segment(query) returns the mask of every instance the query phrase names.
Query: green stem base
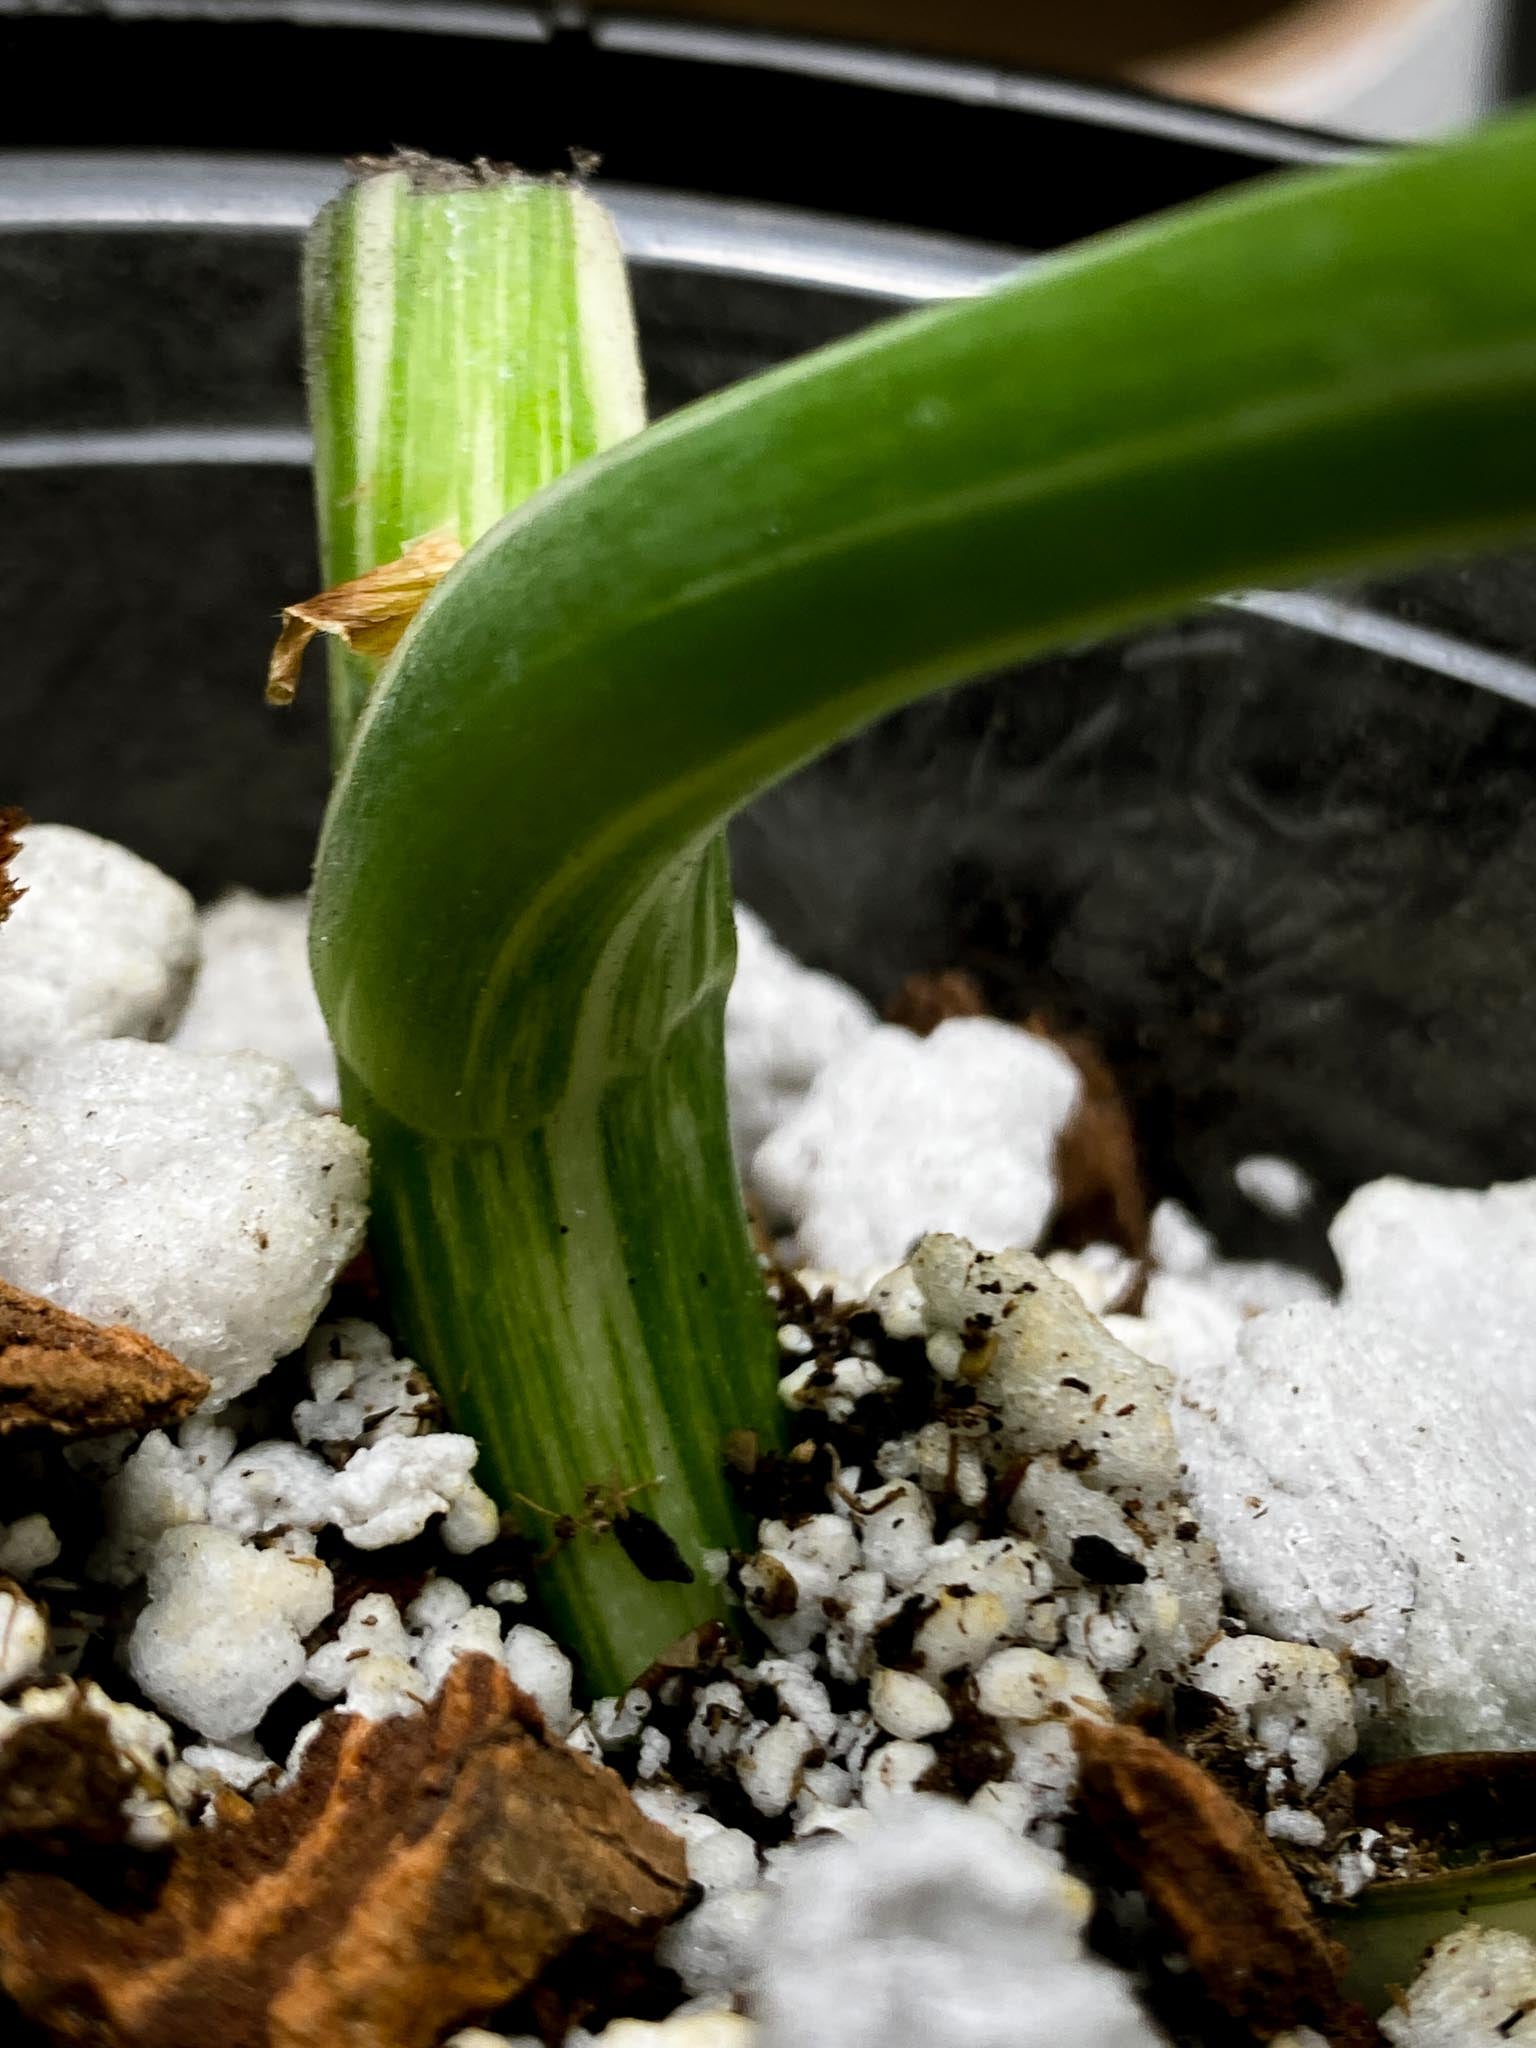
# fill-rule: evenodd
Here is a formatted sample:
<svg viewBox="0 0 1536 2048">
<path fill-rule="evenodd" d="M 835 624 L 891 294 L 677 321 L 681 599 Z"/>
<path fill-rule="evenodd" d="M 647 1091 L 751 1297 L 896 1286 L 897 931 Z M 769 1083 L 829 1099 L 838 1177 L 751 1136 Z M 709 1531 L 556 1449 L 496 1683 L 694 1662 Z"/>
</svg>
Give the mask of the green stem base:
<svg viewBox="0 0 1536 2048">
<path fill-rule="evenodd" d="M 526 1037 L 511 1055 L 516 1072 L 538 1073 L 551 1051 L 561 1076 L 558 1099 L 497 1136 L 441 1138 L 411 1128 L 376 1103 L 353 1074 L 344 1078 L 345 1111 L 374 1147 L 376 1249 L 408 1343 L 433 1376 L 455 1423 L 482 1443 L 482 1476 L 535 1544 L 550 1552 L 536 1585 L 564 1642 L 580 1643 L 593 1693 L 620 1691 L 669 1643 L 724 1610 L 722 1591 L 704 1575 L 704 1555 L 744 1536 L 724 1473 L 723 1438 L 743 1426 L 769 1438 L 779 1430 L 770 1310 L 735 1188 L 723 1095 L 723 1005 L 734 953 L 723 843 L 716 840 L 632 920 L 563 1044 L 539 1048 Z M 651 1520 L 693 1578 L 687 1583 L 647 1578 L 605 1522 L 626 1495 L 629 1509 Z M 655 1013 L 655 958 L 669 959 L 667 1016 Z"/>
</svg>

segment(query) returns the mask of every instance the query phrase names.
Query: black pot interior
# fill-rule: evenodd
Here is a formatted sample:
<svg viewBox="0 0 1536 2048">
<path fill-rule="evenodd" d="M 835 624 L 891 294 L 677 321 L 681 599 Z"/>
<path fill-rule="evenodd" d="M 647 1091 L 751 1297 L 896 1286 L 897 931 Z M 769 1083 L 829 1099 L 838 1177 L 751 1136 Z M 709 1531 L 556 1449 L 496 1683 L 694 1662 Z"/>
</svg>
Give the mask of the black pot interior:
<svg viewBox="0 0 1536 2048">
<path fill-rule="evenodd" d="M 1234 1248 L 1323 1260 L 1319 1217 L 1354 1184 L 1385 1171 L 1468 1185 L 1535 1171 L 1536 720 L 1530 711 L 1461 682 L 1243 614 L 1214 612 L 957 689 L 884 723 L 762 800 L 734 832 L 739 887 L 794 949 L 884 1000 L 911 970 L 969 966 L 1007 1013 L 1039 1009 L 1097 1035 L 1134 1100 L 1153 1187 L 1191 1199 Z M 298 468 L 193 466 L 13 471 L 0 524 L 0 626 L 8 652 L 0 717 L 0 796 L 127 841 L 208 895 L 236 881 L 271 892 L 302 888 L 326 779 L 321 675 L 292 712 L 265 711 L 259 688 L 278 607 L 315 585 L 306 476 Z M 78 233 L 0 239 L 0 436 L 84 427 L 301 424 L 292 243 L 196 233 L 127 238 Z M 662 410 L 877 317 L 871 301 L 781 285 L 648 269 L 636 286 L 653 399 Z M 1443 568 L 1365 591 L 1382 610 L 1536 662 L 1536 580 L 1526 557 Z M 1316 1174 L 1329 1201 L 1299 1226 L 1266 1220 L 1234 1191 L 1232 1165 L 1253 1151 L 1282 1151 Z M 1022 246 L 1052 240 L 1063 216 L 1015 205 L 986 230 Z M 1070 184 L 1080 158 L 1058 151 L 1057 175 Z"/>
</svg>

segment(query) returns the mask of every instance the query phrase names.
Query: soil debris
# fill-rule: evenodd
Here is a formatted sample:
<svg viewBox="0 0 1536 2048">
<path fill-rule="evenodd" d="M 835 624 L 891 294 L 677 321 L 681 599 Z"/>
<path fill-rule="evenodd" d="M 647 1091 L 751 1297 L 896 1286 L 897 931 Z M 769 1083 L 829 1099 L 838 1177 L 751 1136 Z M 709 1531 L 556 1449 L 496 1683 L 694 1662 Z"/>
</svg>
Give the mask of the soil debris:
<svg viewBox="0 0 1536 2048">
<path fill-rule="evenodd" d="M 269 663 L 266 697 L 270 705 L 285 706 L 295 700 L 304 653 L 317 632 L 337 636 L 350 651 L 381 660 L 391 653 L 428 597 L 464 552 L 453 532 L 444 528 L 411 542 L 398 559 L 372 569 L 359 577 L 284 608 L 282 626 Z"/>
<path fill-rule="evenodd" d="M 940 1024 L 954 1018 L 994 1015 L 978 980 L 964 969 L 950 969 L 910 974 L 884 1007 L 886 1021 L 906 1028 L 925 1038 Z"/>
<path fill-rule="evenodd" d="M 0 1853 L 9 1860 L 19 1852 L 65 1855 L 80 1844 L 116 1845 L 125 1838 L 128 1827 L 121 1807 L 133 1784 L 133 1770 L 114 1742 L 108 1721 L 82 1698 L 75 1697 L 60 1717 L 21 1720 L 0 1746 Z"/>
<path fill-rule="evenodd" d="M 108 2048 L 251 2048 L 430 2048 L 447 2033 L 521 1995 L 578 1942 L 586 1956 L 643 1954 L 690 1897 L 682 1842 L 639 1812 L 618 1777 L 546 1735 L 538 1711 L 493 1659 L 477 1653 L 455 1661 L 437 1698 L 418 1714 L 379 1721 L 327 1715 L 292 1784 L 235 1820 L 183 1836 L 155 1910 L 135 1917 L 116 1914 L 59 1875 L 19 1871 L 0 1882 L 0 1986 L 58 2043 Z"/>
<path fill-rule="evenodd" d="M 8 915 L 23 892 L 13 877 L 10 864 L 20 849 L 19 832 L 28 820 L 19 808 L 0 806 L 0 924 L 4 923 Z"/>
<path fill-rule="evenodd" d="M 207 1398 L 211 1383 L 140 1333 L 120 1325 L 102 1326 L 0 1280 L 0 1437 L 31 1432 L 73 1439 L 130 1431 L 139 1434 L 183 1420 Z"/>
<path fill-rule="evenodd" d="M 1336 2048 L 1377 2048 L 1381 2036 L 1364 2012 L 1344 1997 L 1340 1981 L 1344 1952 L 1322 1933 L 1300 1888 L 1258 1826 L 1206 1772 L 1136 1727 L 1082 1718 L 1070 1723 L 1079 1763 L 1081 1811 L 1117 1860 L 1132 1874 L 1154 1911 L 1176 1937 L 1213 2002 L 1263 2037 L 1311 2026 Z"/>
</svg>

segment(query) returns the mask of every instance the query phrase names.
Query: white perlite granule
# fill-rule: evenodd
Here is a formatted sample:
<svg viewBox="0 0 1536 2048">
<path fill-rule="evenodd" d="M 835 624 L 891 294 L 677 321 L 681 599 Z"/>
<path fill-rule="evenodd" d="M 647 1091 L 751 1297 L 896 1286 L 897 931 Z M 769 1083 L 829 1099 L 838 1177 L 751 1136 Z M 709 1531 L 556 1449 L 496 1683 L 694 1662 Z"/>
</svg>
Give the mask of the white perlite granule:
<svg viewBox="0 0 1536 2048">
<path fill-rule="evenodd" d="M 1234 1716 L 1246 1740 L 1286 1774 L 1304 1798 L 1315 1792 L 1327 1773 L 1348 1759 L 1356 1747 L 1356 1727 L 1351 1683 L 1337 1656 L 1308 1645 L 1249 1636 L 1222 1640 L 1212 1646 L 1190 1672 L 1190 1683 L 1221 1701 Z"/>
<path fill-rule="evenodd" d="M 283 1061 L 322 1108 L 335 1108 L 339 1098 L 335 1060 L 310 974 L 308 958 L 308 904 L 303 898 L 270 900 L 237 889 L 204 911 L 200 920 L 202 966 L 172 1043 L 199 1052 L 255 1051 Z"/>
<path fill-rule="evenodd" d="M 988 1258 L 952 1235 L 925 1238 L 910 1262 L 930 1359 L 941 1374 L 965 1371 L 984 1407 L 975 1449 L 995 1469 L 1015 1462 L 1024 1470 L 1010 1500 L 1009 1521 L 1038 1551 L 1058 1594 L 1062 1645 L 1052 1640 L 1059 1616 L 1027 1595 L 1004 1628 L 1092 1667 L 1122 1700 L 1166 1688 L 1217 1630 L 1220 1582 L 1215 1553 L 1189 1509 L 1169 1408 L 1171 1374 L 1123 1345 L 1043 1261 L 1019 1251 Z M 893 1275 L 879 1292 L 895 1303 L 899 1328 L 912 1328 L 902 1279 Z"/>
<path fill-rule="evenodd" d="M 737 964 L 725 1012 L 727 1075 L 733 1139 L 738 1159 L 745 1168 L 759 1144 L 801 1100 L 827 1062 L 875 1029 L 875 1014 L 855 992 L 833 976 L 808 969 L 775 942 L 760 919 L 742 904 L 735 908 Z"/>
<path fill-rule="evenodd" d="M 1266 1214 L 1286 1221 L 1298 1217 L 1316 1200 L 1316 1186 L 1304 1170 L 1288 1159 L 1273 1154 L 1249 1155 L 1238 1162 L 1233 1171 L 1234 1182 L 1243 1195 Z"/>
<path fill-rule="evenodd" d="M 1379 1736 L 1414 1751 L 1520 1747 L 1536 1742 L 1536 1608 L 1524 1591 L 1536 1542 L 1536 1494 L 1531 1487 L 1530 1446 L 1536 1438 L 1536 1181 L 1470 1194 L 1383 1180 L 1357 1192 L 1330 1231 L 1345 1279 L 1338 1304 L 1303 1302 L 1256 1316 L 1228 1346 L 1183 1355 L 1179 1428 L 1197 1510 L 1221 1552 L 1227 1581 L 1247 1619 L 1266 1632 L 1386 1661 L 1394 1668 Z"/>
<path fill-rule="evenodd" d="M 0 1523 L 0 1574 L 23 1581 L 34 1573 L 45 1569 L 57 1561 L 61 1553 L 60 1543 L 48 1519 L 40 1513 L 33 1513 L 8 1524 Z"/>
<path fill-rule="evenodd" d="M 334 1588 L 330 1571 L 313 1558 L 291 1558 L 278 1549 L 257 1551 L 226 1530 L 185 1526 L 166 1533 L 157 1548 L 148 1577 L 149 1601 L 130 1633 L 127 1662 L 133 1677 L 151 1701 L 217 1743 L 230 1742 L 253 1731 L 270 1705 L 305 1671 L 304 1637 L 323 1623 L 331 1609 Z"/>
<path fill-rule="evenodd" d="M 214 1408 L 246 1390 L 306 1338 L 337 1274 L 362 1243 L 366 1213 L 367 1151 L 364 1139 L 334 1117 L 322 1116 L 282 1066 L 254 1055 L 200 1055 L 123 1039 L 42 1055 L 0 1082 L 0 1271 L 11 1282 L 102 1323 L 131 1325 L 210 1378 Z"/>
<path fill-rule="evenodd" d="M 66 1044 L 120 1037 L 162 1037 L 181 1012 L 199 955 L 195 905 L 185 889 L 124 848 L 63 825 L 35 825 L 24 828 L 11 873 L 24 892 L 0 933 L 0 1071 Z"/>
<path fill-rule="evenodd" d="M 760 2033 L 751 2019 L 724 2009 L 678 2013 L 656 2022 L 633 2019 L 616 2020 L 592 2039 L 599 2048 L 752 2048 Z"/>
<path fill-rule="evenodd" d="M 1086 1887 L 1067 1876 L 1053 1853 L 1013 1840 L 987 1820 L 918 1795 L 903 1801 L 856 1839 L 806 1844 L 784 1865 L 778 1897 L 758 1936 L 759 1960 L 750 2005 L 761 2024 L 763 2048 L 1073 2048 L 1156 2048 L 1159 2037 L 1137 2008 L 1126 1979 L 1085 1951 L 1082 1936 L 1092 1901 Z"/>
<path fill-rule="evenodd" d="M 204 1413 L 190 1419 L 175 1436 L 154 1430 L 129 1452 L 103 1486 L 104 1530 L 91 1562 L 95 1577 L 124 1586 L 143 1574 L 162 1534 L 173 1528 L 205 1522 L 257 1543 L 278 1535 L 291 1542 L 333 1526 L 355 1550 L 374 1551 L 418 1538 L 436 1516 L 446 1550 L 459 1556 L 493 1541 L 500 1527 L 495 1505 L 472 1477 L 479 1446 L 466 1435 L 419 1429 L 419 1420 L 406 1396 L 415 1369 L 409 1360 L 392 1360 L 387 1340 L 372 1326 L 351 1320 L 319 1327 L 310 1341 L 312 1383 L 365 1355 L 383 1408 L 360 1410 L 351 1436 L 329 1438 L 330 1458 L 284 1437 L 237 1446 L 236 1431 Z M 315 1402 L 299 1402 L 295 1422 L 314 1410 Z"/>
<path fill-rule="evenodd" d="M 1056 1205 L 1055 1144 L 1080 1100 L 1076 1067 L 1054 1045 L 1019 1027 L 989 1018 L 955 1018 L 922 1039 L 897 1026 L 877 1026 L 825 1065 L 801 1104 L 782 1119 L 753 1155 L 749 1180 L 774 1221 L 788 1228 L 790 1256 L 799 1263 L 868 1280 L 899 1262 L 923 1233 L 943 1228 L 999 1248 L 1034 1246 Z"/>
<path fill-rule="evenodd" d="M 1518 1933 L 1471 1924 L 1442 1939 L 1434 1948 L 1425 1967 L 1406 1993 L 1380 2020 L 1381 2031 L 1395 2048 L 1504 2048 L 1504 2043 L 1536 2043 L 1536 1947 Z"/>
<path fill-rule="evenodd" d="M 49 1648 L 49 1630 L 43 1613 L 26 1595 L 15 1588 L 0 1583 L 0 1697 L 39 1676 Z"/>
</svg>

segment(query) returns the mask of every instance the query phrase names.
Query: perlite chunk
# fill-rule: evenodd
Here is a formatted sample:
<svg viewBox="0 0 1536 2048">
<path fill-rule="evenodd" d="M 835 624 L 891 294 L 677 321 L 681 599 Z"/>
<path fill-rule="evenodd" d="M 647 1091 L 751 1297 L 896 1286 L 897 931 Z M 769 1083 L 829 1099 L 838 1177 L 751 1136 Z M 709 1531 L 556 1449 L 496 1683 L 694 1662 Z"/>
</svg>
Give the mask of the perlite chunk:
<svg viewBox="0 0 1536 2048">
<path fill-rule="evenodd" d="M 366 1214 L 367 1152 L 364 1140 L 335 1117 L 321 1115 L 283 1067 L 254 1055 L 199 1055 L 123 1039 L 43 1054 L 0 1082 L 0 1270 L 10 1282 L 103 1324 L 125 1324 L 149 1337 L 213 1383 L 208 1409 L 218 1408 L 254 1384 L 306 1337 L 337 1273 L 361 1245 Z"/>
<path fill-rule="evenodd" d="M 776 943 L 761 920 L 742 904 L 734 911 L 738 961 L 725 1012 L 727 1079 L 733 1139 L 740 1162 L 745 1166 L 761 1142 L 799 1103 L 828 1061 L 874 1029 L 876 1017 L 861 997 L 834 976 L 806 968 Z"/>
<path fill-rule="evenodd" d="M 1054 1157 L 1057 1140 L 1077 1106 L 1082 1089 L 1077 1070 L 1059 1048 L 1022 1028 L 988 1017 L 946 1020 L 925 1039 L 891 1025 L 870 1030 L 826 1064 L 800 1105 L 782 1119 L 753 1156 L 749 1180 L 775 1220 L 790 1226 L 792 1257 L 813 1267 L 868 1279 L 900 1260 L 923 1231 L 953 1229 L 994 1245 L 1034 1245 L 1056 1205 Z"/>
<path fill-rule="evenodd" d="M 820 1840 L 795 1851 L 764 1929 L 753 2004 L 766 2048 L 1033 2048 L 1155 2048 L 1159 2037 L 1138 2009 L 1125 1978 L 1086 1952 L 1082 1937 L 1091 1902 L 1087 1889 L 1066 1875 L 1055 1855 L 1009 1837 L 991 1821 L 920 1794 L 889 1805 L 877 1824 L 854 1840 Z"/>
<path fill-rule="evenodd" d="M 1380 2029 L 1395 2048 L 1505 2048 L 1505 2043 L 1536 2043 L 1536 1947 L 1518 1933 L 1471 1924 L 1440 1940 L 1404 1998 L 1381 2018 Z"/>
<path fill-rule="evenodd" d="M 200 953 L 195 905 L 187 890 L 123 847 L 66 825 L 24 827 L 10 873 L 22 892 L 0 935 L 0 1071 L 67 1044 L 115 1038 L 159 1038 L 169 1030 L 182 1010 Z"/>
<path fill-rule="evenodd" d="M 335 1107 L 339 1098 L 335 1059 L 310 974 L 308 959 L 308 904 L 303 898 L 270 900 L 236 889 L 202 912 L 199 923 L 203 963 L 172 1042 L 186 1049 L 201 1052 L 255 1051 L 283 1061 L 322 1107 Z"/>
<path fill-rule="evenodd" d="M 129 1638 L 128 1663 L 134 1679 L 153 1702 L 217 1743 L 227 1743 L 252 1733 L 274 1701 L 305 1671 L 303 1639 L 328 1617 L 334 1595 L 331 1572 L 312 1558 L 290 1558 L 279 1550 L 256 1551 L 225 1530 L 186 1526 L 166 1533 L 158 1546 L 148 1577 L 149 1600 Z"/>
<path fill-rule="evenodd" d="M 1391 1665 L 1380 1740 L 1413 1751 L 1526 1747 L 1536 1741 L 1536 1607 L 1525 1593 L 1536 1537 L 1530 1446 L 1536 1439 L 1536 1181 L 1467 1193 L 1386 1180 L 1362 1189 L 1344 1206 L 1330 1233 L 1344 1276 L 1338 1303 L 1299 1303 L 1254 1317 L 1227 1349 L 1182 1363 L 1180 1433 L 1201 1518 L 1219 1545 L 1229 1585 L 1245 1617 L 1260 1630 Z"/>
<path fill-rule="evenodd" d="M 42 1668 L 49 1646 L 49 1631 L 43 1612 L 15 1585 L 0 1578 L 0 1697 L 37 1677 Z"/>
<path fill-rule="evenodd" d="M 1054 1591 L 1064 1610 L 1066 1644 L 1125 1700 L 1164 1690 L 1215 1633 L 1221 1607 L 1217 1560 L 1189 1507 L 1170 1412 L 1171 1375 L 1125 1347 L 1087 1309 L 1075 1289 L 1027 1252 L 982 1255 L 958 1237 L 934 1234 L 919 1244 L 909 1267 L 922 1300 L 930 1356 L 937 1345 L 974 1390 L 977 1408 L 996 1423 L 979 1441 L 993 1474 L 1010 1476 L 1010 1518 L 1048 1566 L 1037 1592 Z"/>
<path fill-rule="evenodd" d="M 1191 1671 L 1191 1683 L 1221 1701 L 1236 1718 L 1245 1735 L 1265 1757 L 1289 1774 L 1304 1797 L 1315 1791 L 1329 1771 L 1345 1761 L 1356 1748 L 1356 1730 L 1351 1683 L 1333 1653 L 1306 1645 L 1249 1636 L 1218 1641 Z"/>
</svg>

